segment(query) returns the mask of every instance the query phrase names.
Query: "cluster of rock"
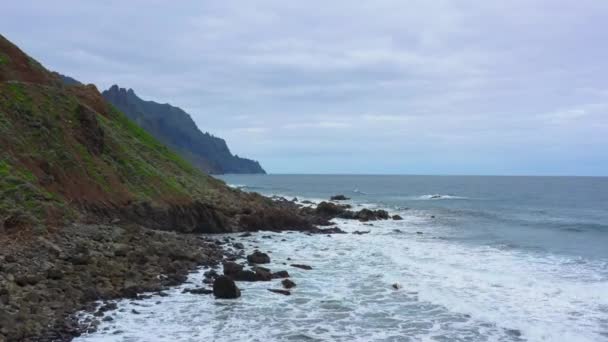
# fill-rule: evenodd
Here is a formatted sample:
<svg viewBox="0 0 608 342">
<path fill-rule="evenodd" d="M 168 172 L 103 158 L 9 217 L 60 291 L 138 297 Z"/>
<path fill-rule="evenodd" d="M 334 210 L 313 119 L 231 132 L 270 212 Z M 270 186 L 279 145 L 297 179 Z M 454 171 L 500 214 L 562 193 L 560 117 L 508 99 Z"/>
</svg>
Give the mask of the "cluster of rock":
<svg viewBox="0 0 608 342">
<path fill-rule="evenodd" d="M 200 293 L 212 293 L 216 298 L 227 299 L 233 299 L 241 296 L 241 292 L 235 282 L 268 282 L 274 279 L 283 279 L 281 283 L 285 289 L 269 289 L 269 291 L 286 295 L 291 295 L 290 289 L 296 286 L 295 282 L 290 280 L 288 271 L 284 270 L 274 272 L 267 268 L 258 265 L 270 263 L 270 257 L 266 253 L 257 250 L 246 256 L 247 264 L 243 263 L 237 263 L 235 260 L 243 258 L 242 253 L 228 258 L 233 260 L 226 260 L 222 262 L 223 270 L 223 274 L 219 274 L 216 270 L 211 270 L 204 273 L 205 278 L 203 282 L 207 284 L 212 284 L 214 290 Z M 305 269 L 313 269 L 309 266 L 305 265 L 292 264 L 293 267 L 299 267 Z M 241 243 L 233 243 L 234 246 Z M 246 266 L 251 266 L 247 270 Z"/>
<path fill-rule="evenodd" d="M 334 218 L 351 219 L 358 220 L 362 222 L 391 219 L 398 220 L 403 219 L 398 215 L 391 216 L 386 210 L 380 209 L 375 210 L 364 208 L 358 211 L 351 211 L 352 206 L 345 204 L 339 204 L 322 201 L 315 208 L 309 207 L 303 207 L 301 210 L 304 214 L 322 219 L 329 220 Z"/>
</svg>

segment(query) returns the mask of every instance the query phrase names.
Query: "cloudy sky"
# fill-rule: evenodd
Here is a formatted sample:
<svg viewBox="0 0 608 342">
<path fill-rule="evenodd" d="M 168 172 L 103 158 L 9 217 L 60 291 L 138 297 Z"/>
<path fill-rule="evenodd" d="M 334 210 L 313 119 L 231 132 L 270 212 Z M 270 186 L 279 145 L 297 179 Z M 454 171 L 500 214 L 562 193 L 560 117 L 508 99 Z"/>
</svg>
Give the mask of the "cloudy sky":
<svg viewBox="0 0 608 342">
<path fill-rule="evenodd" d="M 225 138 L 234 153 L 260 160 L 270 173 L 359 173 L 608 175 L 608 0 L 460 0 L 290 1 L 278 0 L 244 1 L 63 1 L 19 1 L 3 3 L 0 24 L 0 32 L 48 67 L 104 89 L 115 83 L 134 90 L 143 98 L 177 105 L 190 112 L 201 129 Z"/>
</svg>

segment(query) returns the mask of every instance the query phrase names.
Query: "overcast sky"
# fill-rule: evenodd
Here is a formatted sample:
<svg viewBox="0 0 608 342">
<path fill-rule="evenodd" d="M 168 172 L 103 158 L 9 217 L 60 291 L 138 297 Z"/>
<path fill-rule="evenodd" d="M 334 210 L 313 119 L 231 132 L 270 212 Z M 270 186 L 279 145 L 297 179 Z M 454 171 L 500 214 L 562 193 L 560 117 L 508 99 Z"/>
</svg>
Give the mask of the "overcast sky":
<svg viewBox="0 0 608 342">
<path fill-rule="evenodd" d="M 359 173 L 608 175 L 608 0 L 466 0 L 284 1 L 26 1 L 8 1 L 2 5 L 0 32 L 49 68 L 105 89 L 114 84 L 133 89 L 143 98 L 178 105 L 190 113 L 200 128 L 226 139 L 234 153 L 259 160 L 270 173 Z"/>
</svg>

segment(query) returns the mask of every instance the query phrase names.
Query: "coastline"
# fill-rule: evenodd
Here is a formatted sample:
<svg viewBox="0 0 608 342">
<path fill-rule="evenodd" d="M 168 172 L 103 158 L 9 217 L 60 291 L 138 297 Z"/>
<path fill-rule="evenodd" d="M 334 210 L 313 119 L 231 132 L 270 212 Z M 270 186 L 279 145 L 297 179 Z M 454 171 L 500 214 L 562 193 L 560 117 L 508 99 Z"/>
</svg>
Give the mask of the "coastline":
<svg viewBox="0 0 608 342">
<path fill-rule="evenodd" d="M 49 232 L 43 228 L 33 228 L 2 237 L 0 256 L 0 301 L 8 310 L 0 315 L 0 321 L 4 322 L 0 335 L 5 337 L 7 341 L 69 341 L 83 333 L 95 331 L 108 308 L 107 304 L 116 299 L 139 299 L 147 297 L 143 293 L 159 293 L 173 286 L 183 284 L 187 279 L 189 273 L 203 266 L 215 269 L 223 262 L 235 262 L 243 266 L 254 265 L 243 261 L 246 256 L 243 250 L 226 249 L 221 246 L 229 243 L 234 244 L 232 236 L 219 241 L 213 235 L 190 234 L 152 229 L 131 223 L 108 225 L 75 223 Z M 331 202 L 323 202 L 318 205 L 302 205 L 281 197 L 273 197 L 274 206 L 251 222 L 243 221 L 238 232 L 226 232 L 240 235 L 243 231 L 290 231 L 326 235 L 344 232 L 328 221 L 346 213 L 347 219 L 371 220 L 390 218 L 386 212 L 363 209 L 364 217 L 350 211 L 349 206 Z M 289 229 L 290 220 L 285 218 L 286 213 L 296 213 L 312 225 L 307 229 Z M 86 321 L 78 320 L 75 314 L 81 311 L 92 313 L 93 317 Z M 267 229 L 259 229 L 270 220 L 277 220 Z"/>
</svg>

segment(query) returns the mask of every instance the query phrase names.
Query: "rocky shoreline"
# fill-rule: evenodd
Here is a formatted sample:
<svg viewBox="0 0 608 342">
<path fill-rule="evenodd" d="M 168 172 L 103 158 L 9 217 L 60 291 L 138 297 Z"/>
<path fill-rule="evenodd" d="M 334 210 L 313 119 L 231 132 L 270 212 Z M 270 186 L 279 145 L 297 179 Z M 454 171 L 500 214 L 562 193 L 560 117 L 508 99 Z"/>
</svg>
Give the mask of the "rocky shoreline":
<svg viewBox="0 0 608 342">
<path fill-rule="evenodd" d="M 278 294 L 289 295 L 292 287 L 296 286 L 286 270 L 271 271 L 261 265 L 269 262 L 269 255 L 253 250 L 248 256 L 242 244 L 236 241 L 237 235 L 219 240 L 206 236 L 151 229 L 135 224 L 84 224 L 80 223 L 49 231 L 39 227 L 0 237 L 0 337 L 0 341 L 69 341 L 83 333 L 94 331 L 107 312 L 113 309 L 112 299 L 124 298 L 139 299 L 145 291 L 160 293 L 166 288 L 183 283 L 190 272 L 201 266 L 207 266 L 212 270 L 205 273 L 206 278 L 202 287 L 188 289 L 191 293 L 212 294 L 219 298 L 235 298 L 241 295 L 234 281 L 268 281 L 272 279 L 283 279 L 283 289 L 268 289 Z M 324 234 L 345 233 L 337 227 L 319 228 L 333 224 L 330 220 L 336 217 L 368 221 L 392 218 L 386 211 L 365 209 L 355 212 L 351 211 L 349 205 L 332 202 L 308 203 L 274 197 L 275 206 L 266 212 L 248 216 L 250 220 L 241 225 L 241 231 L 258 231 L 260 226 L 267 226 L 267 230 L 282 230 L 279 225 L 296 217 L 303 223 L 305 229 L 294 229 L 310 234 Z M 73 313 L 84 310 L 92 313 L 94 317 L 80 322 Z M 310 269 L 308 265 L 295 264 L 291 267 Z M 275 224 L 266 225 L 270 220 L 276 220 Z M 222 274 L 214 271 L 221 266 Z M 205 286 L 214 286 L 212 290 Z"/>
<path fill-rule="evenodd" d="M 79 324 L 71 314 L 80 310 L 94 310 L 94 301 L 120 298 L 137 298 L 142 292 L 161 291 L 166 288 L 184 282 L 189 272 L 201 265 L 214 266 L 223 259 L 223 249 L 212 241 L 197 236 L 152 230 L 135 225 L 125 226 L 73 224 L 54 232 L 40 232 L 24 231 L 16 235 L 0 239 L 0 341 L 67 341 L 94 327 L 95 323 Z"/>
</svg>

